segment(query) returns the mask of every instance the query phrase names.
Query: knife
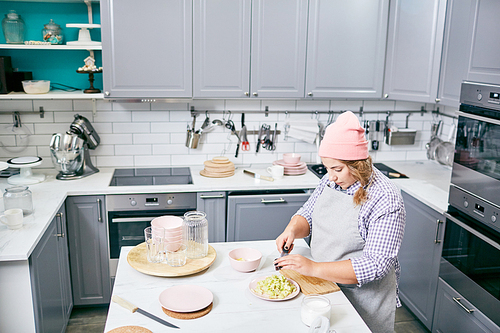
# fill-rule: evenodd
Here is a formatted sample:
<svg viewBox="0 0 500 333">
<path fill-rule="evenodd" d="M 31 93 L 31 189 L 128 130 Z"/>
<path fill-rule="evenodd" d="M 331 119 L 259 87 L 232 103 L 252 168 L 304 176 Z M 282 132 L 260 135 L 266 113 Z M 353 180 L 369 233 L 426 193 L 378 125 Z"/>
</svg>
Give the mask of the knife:
<svg viewBox="0 0 500 333">
<path fill-rule="evenodd" d="M 179 327 L 172 324 L 160 318 L 141 309 L 137 307 L 131 303 L 125 300 L 118 296 L 114 295 L 113 294 L 112 300 L 121 306 L 127 309 L 132 312 L 132 313 L 137 312 L 146 316 L 166 326 L 179 329 Z"/>
<path fill-rule="evenodd" d="M 252 176 L 257 179 L 263 179 L 269 181 L 274 181 L 274 179 L 272 177 L 262 176 L 254 172 L 247 170 L 243 170 L 243 172 Z"/>
</svg>

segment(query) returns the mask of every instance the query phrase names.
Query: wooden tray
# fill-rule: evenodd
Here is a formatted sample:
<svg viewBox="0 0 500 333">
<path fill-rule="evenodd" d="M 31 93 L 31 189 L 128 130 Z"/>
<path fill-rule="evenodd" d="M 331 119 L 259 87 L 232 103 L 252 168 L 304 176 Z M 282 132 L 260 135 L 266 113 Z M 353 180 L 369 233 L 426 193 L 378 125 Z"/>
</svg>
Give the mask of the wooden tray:
<svg viewBox="0 0 500 333">
<path fill-rule="evenodd" d="M 216 258 L 216 250 L 210 245 L 208 245 L 208 253 L 206 257 L 198 259 L 190 259 L 188 258 L 185 265 L 180 267 L 171 267 L 166 262 L 162 263 L 152 263 L 147 260 L 146 243 L 144 242 L 134 247 L 128 254 L 127 259 L 128 263 L 135 269 L 140 272 L 149 275 L 164 277 L 176 277 L 190 275 L 206 269 L 212 265 Z"/>
</svg>

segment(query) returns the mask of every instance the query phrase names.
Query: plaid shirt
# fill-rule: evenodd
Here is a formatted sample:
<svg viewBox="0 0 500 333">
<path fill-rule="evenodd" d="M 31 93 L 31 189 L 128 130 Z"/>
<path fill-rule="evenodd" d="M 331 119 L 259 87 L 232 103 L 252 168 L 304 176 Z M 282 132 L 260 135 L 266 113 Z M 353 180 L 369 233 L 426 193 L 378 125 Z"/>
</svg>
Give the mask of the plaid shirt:
<svg viewBox="0 0 500 333">
<path fill-rule="evenodd" d="M 362 257 L 350 258 L 359 286 L 384 277 L 389 271 L 391 267 L 395 265 L 396 278 L 399 283 L 400 267 L 397 256 L 403 238 L 406 214 L 402 197 L 399 190 L 392 182 L 373 166 L 372 178 L 374 182 L 367 188 L 368 194 L 368 200 L 361 205 L 358 217 L 358 230 L 365 243 Z M 321 180 L 319 184 L 309 199 L 295 214 L 306 218 L 312 231 L 313 226 L 312 215 L 316 202 L 326 186 L 353 196 L 357 189 L 361 186 L 358 181 L 345 190 L 333 182 L 329 181 L 327 173 Z M 398 296 L 397 307 L 401 306 Z"/>
</svg>

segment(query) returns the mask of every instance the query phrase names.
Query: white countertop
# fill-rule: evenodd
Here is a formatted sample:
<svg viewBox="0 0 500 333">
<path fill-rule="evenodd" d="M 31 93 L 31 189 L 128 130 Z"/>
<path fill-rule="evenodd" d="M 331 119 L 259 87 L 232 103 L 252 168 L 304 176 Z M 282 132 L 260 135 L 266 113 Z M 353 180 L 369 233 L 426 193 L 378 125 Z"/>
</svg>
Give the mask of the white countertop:
<svg viewBox="0 0 500 333">
<path fill-rule="evenodd" d="M 62 181 L 55 178 L 57 172 L 53 170 L 34 170 L 34 173 L 44 172 L 48 177 L 44 182 L 28 186 L 33 194 L 34 214 L 25 218 L 23 227 L 18 230 L 9 230 L 4 224 L 0 224 L 0 261 L 27 260 L 38 242 L 67 196 L 86 195 L 141 193 L 223 191 L 247 190 L 290 189 L 312 189 L 318 184 L 319 179 L 309 171 L 304 175 L 296 176 L 286 176 L 282 179 L 271 182 L 253 178 L 243 173 L 243 169 L 248 169 L 267 176 L 266 165 L 251 166 L 238 167 L 234 176 L 226 178 L 209 178 L 201 176 L 198 172 L 204 168 L 200 166 L 191 166 L 191 173 L 193 180 L 193 184 L 187 185 L 141 186 L 109 186 L 114 169 L 100 169 L 99 173 L 78 180 Z M 425 161 L 421 162 L 383 162 L 388 166 L 408 175 L 411 179 L 393 179 L 396 185 L 403 190 L 414 196 L 439 212 L 443 212 L 447 210 L 448 190 L 451 168 L 443 166 L 434 161 Z M 3 194 L 5 188 L 10 186 L 4 177 L 0 182 L 0 188 Z M 3 200 L 0 207 L 3 212 Z"/>
<path fill-rule="evenodd" d="M 255 241 L 251 242 L 211 243 L 218 256 L 209 269 L 200 273 L 184 277 L 170 278 L 156 277 L 140 273 L 130 266 L 126 259 L 128 252 L 134 247 L 122 247 L 113 293 L 140 308 L 181 328 L 180 332 L 253 332 L 308 332 L 309 328 L 301 322 L 300 311 L 303 293 L 290 300 L 273 302 L 260 299 L 251 294 L 248 287 L 250 282 L 257 277 L 279 274 L 274 269 L 273 260 L 279 255 L 274 241 Z M 191 320 L 184 320 L 172 318 L 163 313 L 158 298 L 162 291 L 173 286 L 186 284 L 202 286 L 210 290 L 214 297 L 212 310 L 205 316 Z M 337 333 L 350 332 L 370 332 L 367 326 L 341 291 L 324 295 L 330 299 L 332 306 L 330 320 L 331 326 Z M 110 303 L 105 330 L 105 333 L 117 327 L 131 325 L 142 326 L 154 332 L 175 332 L 177 329 L 169 328 L 138 313 L 132 313 L 114 302 Z M 229 263 L 228 252 L 237 247 L 252 247 L 262 252 L 263 256 L 260 266 L 255 272 L 241 273 L 233 270 Z M 310 258 L 310 250 L 304 240 L 300 239 L 295 242 L 294 252 Z"/>
</svg>

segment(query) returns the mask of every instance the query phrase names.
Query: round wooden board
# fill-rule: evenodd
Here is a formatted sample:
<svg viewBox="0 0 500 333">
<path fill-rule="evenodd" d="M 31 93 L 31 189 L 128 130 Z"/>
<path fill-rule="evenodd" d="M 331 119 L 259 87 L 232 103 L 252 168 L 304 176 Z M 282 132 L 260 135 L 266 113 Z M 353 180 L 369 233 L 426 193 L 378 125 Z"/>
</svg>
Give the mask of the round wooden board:
<svg viewBox="0 0 500 333">
<path fill-rule="evenodd" d="M 233 167 L 234 169 L 234 163 L 229 161 L 226 163 L 222 163 L 218 162 L 214 163 L 213 161 L 208 161 L 208 160 L 204 162 L 204 165 L 209 167 L 216 168 L 222 168 Z"/>
<path fill-rule="evenodd" d="M 229 159 L 229 158 L 221 156 L 216 156 L 218 157 L 213 157 L 211 161 L 215 163 L 226 163 L 230 162 Z"/>
<path fill-rule="evenodd" d="M 174 318 L 186 320 L 199 318 L 209 313 L 213 307 L 213 301 L 210 305 L 205 308 L 198 311 L 192 312 L 185 312 L 187 313 L 177 312 L 171 311 L 162 307 L 163 312 L 167 315 Z"/>
<path fill-rule="evenodd" d="M 140 326 L 123 326 L 110 330 L 112 331 L 108 331 L 108 333 L 154 333 L 148 329 L 145 328 Z"/>
<path fill-rule="evenodd" d="M 190 259 L 188 258 L 185 265 L 180 267 L 172 267 L 165 263 L 152 263 L 147 260 L 146 245 L 144 242 L 134 247 L 128 254 L 127 259 L 128 263 L 135 269 L 140 272 L 149 275 L 164 277 L 176 277 L 190 275 L 206 269 L 212 265 L 216 258 L 216 251 L 210 244 L 208 247 L 208 253 L 206 257 L 198 259 Z"/>
<path fill-rule="evenodd" d="M 234 172 L 224 173 L 211 173 L 204 170 L 201 170 L 200 173 L 200 175 L 207 177 L 214 178 L 222 178 L 229 177 L 234 175 Z"/>
</svg>

